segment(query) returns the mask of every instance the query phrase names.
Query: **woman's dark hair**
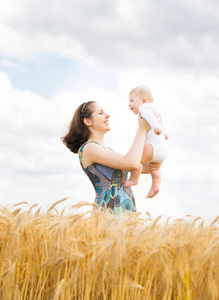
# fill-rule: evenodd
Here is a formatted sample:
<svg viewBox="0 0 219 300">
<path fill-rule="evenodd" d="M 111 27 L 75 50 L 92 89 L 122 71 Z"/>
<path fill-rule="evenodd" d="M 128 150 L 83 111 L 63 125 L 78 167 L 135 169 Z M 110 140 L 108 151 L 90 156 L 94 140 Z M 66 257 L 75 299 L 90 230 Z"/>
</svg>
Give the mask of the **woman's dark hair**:
<svg viewBox="0 0 219 300">
<path fill-rule="evenodd" d="M 83 121 L 85 117 L 91 119 L 91 116 L 94 111 L 94 107 L 95 101 L 89 101 L 81 104 L 76 110 L 73 117 L 69 127 L 68 131 L 61 139 L 64 144 L 74 153 L 77 153 L 79 149 L 88 139 L 90 135 L 90 131 Z"/>
</svg>

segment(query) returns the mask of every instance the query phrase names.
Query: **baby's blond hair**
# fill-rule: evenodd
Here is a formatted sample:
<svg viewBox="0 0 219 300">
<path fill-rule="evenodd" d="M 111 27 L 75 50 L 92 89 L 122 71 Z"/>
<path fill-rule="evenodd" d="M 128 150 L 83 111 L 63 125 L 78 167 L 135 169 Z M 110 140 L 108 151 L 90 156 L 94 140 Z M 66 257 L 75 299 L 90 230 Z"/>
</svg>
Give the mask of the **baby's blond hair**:
<svg viewBox="0 0 219 300">
<path fill-rule="evenodd" d="M 153 103 L 153 98 L 151 90 L 146 86 L 142 85 L 138 86 L 132 89 L 129 93 L 129 95 L 134 94 L 136 94 L 136 96 L 141 98 L 143 101 L 143 99 L 147 100 L 147 102 Z"/>
</svg>

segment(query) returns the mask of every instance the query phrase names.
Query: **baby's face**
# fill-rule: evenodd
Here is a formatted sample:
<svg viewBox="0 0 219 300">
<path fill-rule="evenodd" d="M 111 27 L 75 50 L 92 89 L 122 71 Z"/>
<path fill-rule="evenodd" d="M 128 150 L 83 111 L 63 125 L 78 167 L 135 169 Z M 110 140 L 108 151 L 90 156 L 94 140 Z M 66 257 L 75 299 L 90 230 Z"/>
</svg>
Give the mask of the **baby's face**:
<svg viewBox="0 0 219 300">
<path fill-rule="evenodd" d="M 137 97 L 136 93 L 133 93 L 129 94 L 129 107 L 134 114 L 138 114 L 139 108 L 143 103 L 143 99 L 141 99 L 138 95 Z"/>
</svg>

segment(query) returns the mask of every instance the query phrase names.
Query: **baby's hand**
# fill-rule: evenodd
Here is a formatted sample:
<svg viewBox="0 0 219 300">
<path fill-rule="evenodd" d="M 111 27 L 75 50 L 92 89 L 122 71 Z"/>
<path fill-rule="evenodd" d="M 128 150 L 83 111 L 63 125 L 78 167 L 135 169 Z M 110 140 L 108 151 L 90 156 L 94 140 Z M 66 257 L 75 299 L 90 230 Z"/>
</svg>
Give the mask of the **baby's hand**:
<svg viewBox="0 0 219 300">
<path fill-rule="evenodd" d="M 164 134 L 166 141 L 168 139 L 168 135 L 166 134 Z"/>
<path fill-rule="evenodd" d="M 162 125 L 162 118 L 160 114 L 156 112 L 154 113 L 157 119 L 159 124 Z"/>
<path fill-rule="evenodd" d="M 160 135 L 162 133 L 162 129 L 158 127 L 154 129 L 154 133 L 158 135 Z"/>
</svg>

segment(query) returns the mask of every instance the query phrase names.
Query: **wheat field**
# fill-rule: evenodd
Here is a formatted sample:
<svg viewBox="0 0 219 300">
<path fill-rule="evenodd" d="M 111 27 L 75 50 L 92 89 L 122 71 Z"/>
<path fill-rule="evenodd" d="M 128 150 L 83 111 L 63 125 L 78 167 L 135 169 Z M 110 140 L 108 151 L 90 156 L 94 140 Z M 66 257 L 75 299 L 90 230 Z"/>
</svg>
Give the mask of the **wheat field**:
<svg viewBox="0 0 219 300">
<path fill-rule="evenodd" d="M 88 203 L 75 204 L 74 213 L 58 212 L 55 205 L 65 200 L 63 199 L 56 203 L 45 213 L 40 213 L 40 209 L 33 213 L 33 205 L 28 211 L 24 211 L 16 204 L 13 209 L 0 208 L 0 300 L 9 300 L 66 300 L 70 299 L 95 300 L 116 299 L 114 300 L 133 299 L 164 300 L 181 299 L 214 300 L 219 299 L 219 236 L 218 221 L 219 217 L 210 224 L 206 225 L 204 220 L 188 218 L 160 223 L 159 218 L 152 220 L 149 214 L 146 218 L 142 218 L 138 213 L 120 219 L 107 212 L 96 212 L 87 217 L 86 213 L 80 213 L 75 209 Z"/>
</svg>

